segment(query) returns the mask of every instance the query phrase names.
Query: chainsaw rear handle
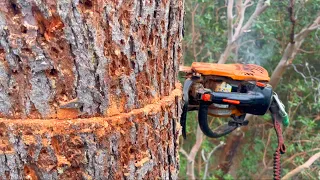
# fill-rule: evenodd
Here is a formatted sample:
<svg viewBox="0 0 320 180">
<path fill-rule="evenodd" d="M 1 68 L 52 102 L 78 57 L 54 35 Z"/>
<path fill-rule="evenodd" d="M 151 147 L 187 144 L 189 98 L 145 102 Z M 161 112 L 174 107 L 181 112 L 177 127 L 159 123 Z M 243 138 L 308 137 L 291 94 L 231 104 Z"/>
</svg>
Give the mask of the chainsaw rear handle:
<svg viewBox="0 0 320 180">
<path fill-rule="evenodd" d="M 212 103 L 233 105 L 243 112 L 248 113 L 255 115 L 262 115 L 266 113 L 269 109 L 272 97 L 272 91 L 271 87 L 263 87 L 263 88 L 255 86 L 250 90 L 246 93 L 230 92 L 216 92 L 206 91 L 205 89 L 199 90 L 197 97 L 199 102 L 198 122 L 203 133 L 207 136 L 213 138 L 217 138 L 228 134 L 234 130 L 241 125 L 244 121 L 240 122 L 237 124 L 231 125 L 227 124 L 213 131 L 210 128 L 208 122 L 208 108 Z"/>
<path fill-rule="evenodd" d="M 219 104 L 227 104 L 236 106 L 239 110 L 245 113 L 247 113 L 255 115 L 264 115 L 268 110 L 270 106 L 272 98 L 272 94 L 273 92 L 271 87 L 261 87 L 255 86 L 250 89 L 249 89 L 247 93 L 231 92 L 213 92 L 204 90 L 200 90 L 197 95 L 198 97 L 197 96 L 198 101 L 205 101 L 209 103 L 210 104 L 214 103 Z"/>
</svg>

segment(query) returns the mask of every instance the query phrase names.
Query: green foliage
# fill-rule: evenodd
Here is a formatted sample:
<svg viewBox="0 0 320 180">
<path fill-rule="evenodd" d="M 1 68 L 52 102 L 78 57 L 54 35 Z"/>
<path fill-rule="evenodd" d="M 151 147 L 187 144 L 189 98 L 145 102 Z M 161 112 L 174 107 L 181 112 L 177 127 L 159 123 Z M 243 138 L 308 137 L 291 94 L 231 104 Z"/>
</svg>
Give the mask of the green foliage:
<svg viewBox="0 0 320 180">
<path fill-rule="evenodd" d="M 225 174 L 223 177 L 223 179 L 228 180 L 234 180 L 234 177 L 233 176 L 229 174 Z"/>
<path fill-rule="evenodd" d="M 219 169 L 220 170 L 217 170 L 212 173 L 215 175 L 209 178 L 211 180 L 216 180 L 220 179 L 216 177 L 222 177 L 222 179 L 227 180 L 234 180 L 234 177 L 232 175 L 228 174 L 224 174 L 224 173 L 223 171 Z"/>
<path fill-rule="evenodd" d="M 179 176 L 181 179 L 185 179 L 187 178 L 186 174 L 187 170 L 187 162 L 188 164 L 187 159 L 182 153 L 179 153 L 180 160 L 179 163 L 180 163 Z"/>
<path fill-rule="evenodd" d="M 317 124 L 315 122 L 313 119 L 300 116 L 298 116 L 297 121 L 302 123 L 306 128 L 307 131 L 309 131 L 315 128 Z"/>
</svg>

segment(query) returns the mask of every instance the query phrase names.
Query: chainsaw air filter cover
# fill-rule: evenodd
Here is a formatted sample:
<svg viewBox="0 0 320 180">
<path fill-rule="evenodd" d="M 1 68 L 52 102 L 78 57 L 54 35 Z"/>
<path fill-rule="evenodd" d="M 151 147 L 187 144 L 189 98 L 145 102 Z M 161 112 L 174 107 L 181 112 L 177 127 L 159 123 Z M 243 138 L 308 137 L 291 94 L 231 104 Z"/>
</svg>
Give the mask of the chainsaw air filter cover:
<svg viewBox="0 0 320 180">
<path fill-rule="evenodd" d="M 228 77 L 234 80 L 259 81 L 264 81 L 268 82 L 270 79 L 267 70 L 260 66 L 252 64 L 217 64 L 209 63 L 197 62 L 193 62 L 191 68 L 194 71 L 199 73 L 203 75 L 214 75 L 219 76 Z"/>
</svg>

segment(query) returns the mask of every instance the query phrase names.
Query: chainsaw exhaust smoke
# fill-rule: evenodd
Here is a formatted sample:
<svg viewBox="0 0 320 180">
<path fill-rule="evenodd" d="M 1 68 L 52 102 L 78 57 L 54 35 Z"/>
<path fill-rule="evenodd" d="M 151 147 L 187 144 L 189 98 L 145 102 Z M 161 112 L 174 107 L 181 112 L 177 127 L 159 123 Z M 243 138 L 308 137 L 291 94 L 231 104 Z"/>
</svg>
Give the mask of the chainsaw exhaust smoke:
<svg viewBox="0 0 320 180">
<path fill-rule="evenodd" d="M 265 39 L 264 36 L 259 35 L 255 32 L 252 31 L 247 33 L 240 38 L 237 43 L 238 45 L 238 51 L 237 56 L 234 60 L 238 63 L 247 64 L 255 64 L 263 66 L 267 66 L 275 52 L 275 46 L 277 45 L 275 41 L 269 39 Z"/>
</svg>

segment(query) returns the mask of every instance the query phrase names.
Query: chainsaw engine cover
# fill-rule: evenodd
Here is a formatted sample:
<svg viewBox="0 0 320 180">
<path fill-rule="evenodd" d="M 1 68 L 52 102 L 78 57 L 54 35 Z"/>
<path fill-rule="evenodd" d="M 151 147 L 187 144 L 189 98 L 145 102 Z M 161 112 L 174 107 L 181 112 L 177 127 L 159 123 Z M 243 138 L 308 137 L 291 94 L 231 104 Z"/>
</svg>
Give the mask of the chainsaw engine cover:
<svg viewBox="0 0 320 180">
<path fill-rule="evenodd" d="M 234 80 L 259 81 L 264 81 L 268 82 L 270 79 L 267 70 L 260 66 L 252 64 L 219 64 L 209 63 L 197 62 L 193 62 L 191 68 L 192 70 L 205 76 L 208 75 L 213 75 L 217 76 L 228 77 Z"/>
</svg>

